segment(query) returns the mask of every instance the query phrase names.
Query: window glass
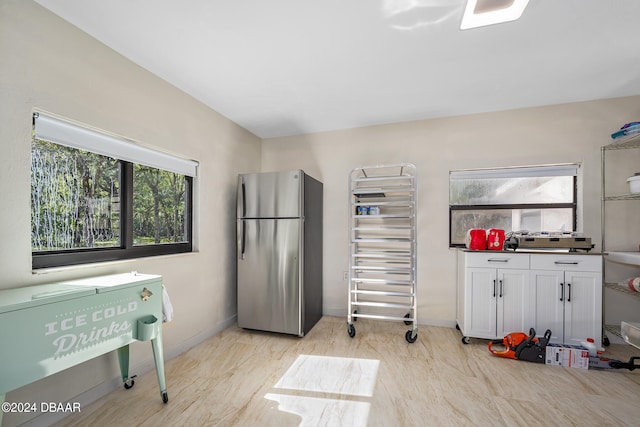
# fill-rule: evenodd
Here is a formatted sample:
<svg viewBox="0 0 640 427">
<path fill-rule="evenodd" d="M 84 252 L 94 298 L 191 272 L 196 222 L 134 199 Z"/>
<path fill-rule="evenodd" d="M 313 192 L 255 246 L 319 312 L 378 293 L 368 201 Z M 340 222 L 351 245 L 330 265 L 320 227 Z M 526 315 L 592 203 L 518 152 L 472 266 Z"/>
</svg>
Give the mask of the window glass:
<svg viewBox="0 0 640 427">
<path fill-rule="evenodd" d="M 187 241 L 185 224 L 186 206 L 186 177 L 182 175 L 149 167 L 134 165 L 133 190 L 133 245 L 144 245 L 183 242 Z"/>
<path fill-rule="evenodd" d="M 451 226 L 452 232 L 451 241 L 455 244 L 464 244 L 467 231 L 474 228 L 488 229 L 493 228 L 502 229 L 506 231 L 519 231 L 523 230 L 534 231 L 572 231 L 573 217 L 573 208 L 551 208 L 547 209 L 487 209 L 451 210 Z"/>
<path fill-rule="evenodd" d="M 35 139 L 32 143 L 31 156 L 31 239 L 33 251 L 49 251 L 103 247 L 117 247 L 121 245 L 120 236 L 120 163 L 115 159 Z"/>
<path fill-rule="evenodd" d="M 450 204 L 456 205 L 518 204 L 533 203 L 569 203 L 573 201 L 573 176 L 554 176 L 552 177 L 527 177 L 483 179 L 459 179 L 451 180 L 450 191 Z"/>
<path fill-rule="evenodd" d="M 578 164 L 569 165 L 543 166 L 516 168 L 490 169 L 450 172 L 450 246 L 464 246 L 467 230 L 474 228 L 488 229 L 495 228 L 511 231 L 550 232 L 575 232 L 577 214 L 576 191 Z"/>
</svg>

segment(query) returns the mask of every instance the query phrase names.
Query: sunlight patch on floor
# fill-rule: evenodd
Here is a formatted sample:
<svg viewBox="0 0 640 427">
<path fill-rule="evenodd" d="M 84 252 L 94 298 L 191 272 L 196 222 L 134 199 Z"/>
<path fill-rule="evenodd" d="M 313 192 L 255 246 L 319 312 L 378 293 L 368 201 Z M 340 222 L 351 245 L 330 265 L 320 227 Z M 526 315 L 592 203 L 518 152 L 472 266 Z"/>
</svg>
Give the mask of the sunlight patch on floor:
<svg viewBox="0 0 640 427">
<path fill-rule="evenodd" d="M 372 397 L 374 391 L 380 360 L 306 355 L 300 355 L 277 382 L 274 387 L 278 389 L 302 391 L 310 394 L 317 393 L 327 393 L 341 395 L 364 397 Z M 269 393 L 264 397 L 279 403 L 279 410 L 295 414 L 302 418 L 300 426 L 333 425 L 367 426 L 370 402 L 323 398 L 311 396 L 298 396 L 273 393 Z"/>
<path fill-rule="evenodd" d="M 367 426 L 370 403 L 366 402 L 352 401 L 276 394 L 269 393 L 264 397 L 279 403 L 278 410 L 298 415 L 302 418 L 300 426 L 342 426 L 365 427 Z"/>
<path fill-rule="evenodd" d="M 305 391 L 330 393 L 369 397 L 373 395 L 379 364 L 379 360 L 305 355 L 300 355 L 287 371 L 276 384 L 276 388 L 300 390 Z"/>
</svg>

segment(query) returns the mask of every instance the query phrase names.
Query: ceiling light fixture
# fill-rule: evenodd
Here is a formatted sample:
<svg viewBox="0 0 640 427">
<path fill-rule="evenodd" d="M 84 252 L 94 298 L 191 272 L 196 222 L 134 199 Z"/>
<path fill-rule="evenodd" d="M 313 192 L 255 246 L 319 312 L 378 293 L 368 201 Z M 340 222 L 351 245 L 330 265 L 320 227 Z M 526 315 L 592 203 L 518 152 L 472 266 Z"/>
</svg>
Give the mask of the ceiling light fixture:
<svg viewBox="0 0 640 427">
<path fill-rule="evenodd" d="M 467 4 L 464 13 L 460 27 L 462 30 L 517 20 L 521 16 L 530 0 L 467 0 Z"/>
</svg>

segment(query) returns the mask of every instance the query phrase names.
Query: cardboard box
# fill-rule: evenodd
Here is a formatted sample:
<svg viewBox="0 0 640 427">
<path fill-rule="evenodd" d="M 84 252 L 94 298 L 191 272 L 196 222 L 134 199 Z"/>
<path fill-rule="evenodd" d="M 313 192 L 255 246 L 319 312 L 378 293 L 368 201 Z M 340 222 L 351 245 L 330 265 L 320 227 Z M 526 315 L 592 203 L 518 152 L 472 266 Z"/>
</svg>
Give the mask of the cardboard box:
<svg viewBox="0 0 640 427">
<path fill-rule="evenodd" d="M 580 369 L 588 369 L 589 365 L 589 354 L 587 349 L 581 346 L 566 345 L 558 344 L 547 344 L 546 349 L 546 353 L 545 364 L 549 365 L 562 366 Z"/>
</svg>

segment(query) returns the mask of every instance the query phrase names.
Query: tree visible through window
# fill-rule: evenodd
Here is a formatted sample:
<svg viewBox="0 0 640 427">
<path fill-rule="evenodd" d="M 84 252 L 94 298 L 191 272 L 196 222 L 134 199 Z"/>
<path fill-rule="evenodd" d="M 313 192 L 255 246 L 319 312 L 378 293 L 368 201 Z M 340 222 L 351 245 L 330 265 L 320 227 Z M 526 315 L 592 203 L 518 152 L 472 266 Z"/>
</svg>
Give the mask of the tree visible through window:
<svg viewBox="0 0 640 427">
<path fill-rule="evenodd" d="M 184 176 L 170 172 L 143 166 L 134 165 L 133 213 L 134 233 L 133 237 L 134 245 L 169 243 L 182 242 L 186 241 L 185 219 L 186 183 Z"/>
<path fill-rule="evenodd" d="M 40 140 L 34 140 L 31 152 L 31 199 L 32 251 L 45 251 L 102 247 L 120 247 L 120 165 L 117 160 L 96 154 L 63 146 Z"/>
</svg>

